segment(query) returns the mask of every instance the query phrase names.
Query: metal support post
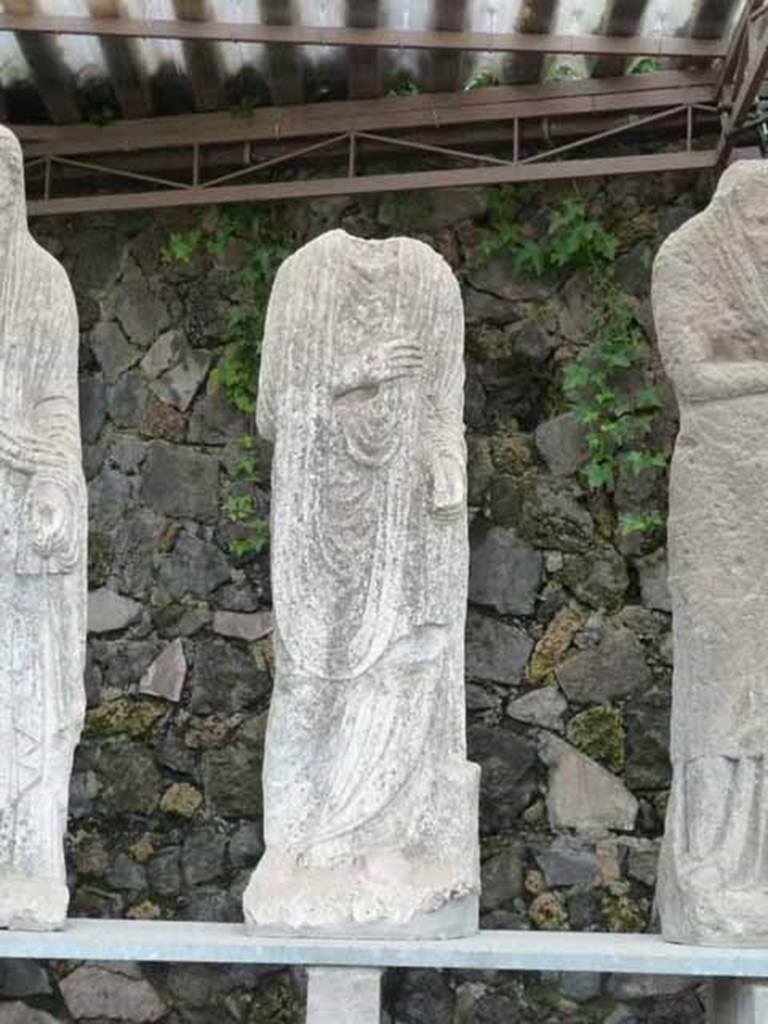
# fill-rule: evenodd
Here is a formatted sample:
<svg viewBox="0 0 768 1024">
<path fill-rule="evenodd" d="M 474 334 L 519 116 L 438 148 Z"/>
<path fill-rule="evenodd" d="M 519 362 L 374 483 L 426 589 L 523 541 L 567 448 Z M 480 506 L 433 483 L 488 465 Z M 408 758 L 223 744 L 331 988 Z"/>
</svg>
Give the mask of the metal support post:
<svg viewBox="0 0 768 1024">
<path fill-rule="evenodd" d="M 306 1024 L 380 1024 L 381 1004 L 381 981 L 383 972 L 380 968 L 309 967 Z"/>
</svg>

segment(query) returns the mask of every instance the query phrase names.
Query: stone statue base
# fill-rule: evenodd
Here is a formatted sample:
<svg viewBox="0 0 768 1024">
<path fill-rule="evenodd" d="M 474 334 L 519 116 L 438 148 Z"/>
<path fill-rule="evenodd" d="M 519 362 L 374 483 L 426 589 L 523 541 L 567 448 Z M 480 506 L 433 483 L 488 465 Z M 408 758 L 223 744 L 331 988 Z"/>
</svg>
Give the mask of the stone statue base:
<svg viewBox="0 0 768 1024">
<path fill-rule="evenodd" d="M 656 898 L 662 905 L 662 936 L 667 941 L 679 944 L 721 947 L 768 947 L 768 892 L 754 889 L 728 886 L 716 866 L 701 864 L 689 871 L 672 875 L 663 853 Z"/>
<path fill-rule="evenodd" d="M 763 797 L 765 782 L 764 758 L 700 758 L 690 763 L 676 763 L 658 869 L 657 894 L 662 936 L 668 941 L 686 944 L 741 947 L 768 947 L 768 869 L 766 865 L 766 830 Z"/>
<path fill-rule="evenodd" d="M 12 876 L 0 874 L 0 928 L 16 930 L 38 931 L 61 930 L 65 927 L 69 898 L 67 886 L 57 879 Z"/>
<path fill-rule="evenodd" d="M 243 900 L 247 928 L 251 933 L 264 936 L 381 939 L 446 939 L 475 935 L 479 926 L 479 902 L 476 892 L 459 892 L 449 883 L 457 874 L 448 868 L 431 868 L 410 862 L 399 854 L 377 860 L 369 856 L 361 858 L 359 865 L 334 868 L 308 868 L 291 861 L 290 855 L 268 850 L 254 873 Z"/>
<path fill-rule="evenodd" d="M 390 921 L 376 920 L 369 922 L 341 921 L 337 924 L 291 927 L 274 923 L 259 924 L 247 919 L 247 928 L 251 935 L 270 937 L 348 939 L 435 939 L 439 940 L 462 938 L 478 933 L 479 901 L 477 895 L 469 895 L 451 901 L 436 911 L 417 913 L 408 920 L 400 923 Z"/>
</svg>

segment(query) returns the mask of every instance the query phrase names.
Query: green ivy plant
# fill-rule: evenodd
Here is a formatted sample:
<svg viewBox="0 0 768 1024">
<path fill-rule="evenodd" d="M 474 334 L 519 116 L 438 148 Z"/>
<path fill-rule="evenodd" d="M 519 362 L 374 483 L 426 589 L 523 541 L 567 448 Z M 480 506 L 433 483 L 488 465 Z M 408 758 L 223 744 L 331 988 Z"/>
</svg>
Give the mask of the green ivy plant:
<svg viewBox="0 0 768 1024">
<path fill-rule="evenodd" d="M 524 276 L 547 277 L 562 271 L 581 269 L 587 274 L 595 301 L 588 323 L 591 345 L 586 354 L 565 365 L 562 385 L 567 403 L 585 429 L 589 456 L 582 473 L 589 489 L 613 492 L 622 464 L 635 476 L 648 469 L 664 467 L 668 457 L 649 443 L 661 402 L 657 387 L 644 382 L 642 370 L 648 348 L 636 312 L 616 283 L 614 269 L 618 238 L 590 215 L 585 201 L 572 196 L 550 208 L 546 231 L 539 238 L 520 225 L 518 215 L 531 199 L 530 190 L 494 189 L 489 196 L 490 238 L 482 250 L 485 257 L 501 250 L 511 255 L 513 269 Z M 620 524 L 624 535 L 653 532 L 663 527 L 661 511 L 652 509 L 642 515 L 622 514 Z"/>
<path fill-rule="evenodd" d="M 276 270 L 293 249 L 293 239 L 286 233 L 280 207 L 262 204 L 250 204 L 220 209 L 202 225 L 185 232 L 171 232 L 162 255 L 167 262 L 186 264 L 201 255 L 222 256 L 232 244 L 237 244 L 241 251 L 237 268 L 232 271 L 234 299 L 229 310 L 225 351 L 212 371 L 212 378 L 223 390 L 231 404 L 240 411 L 252 416 L 256 406 L 258 363 L 268 300 Z M 268 523 L 256 515 L 252 496 L 235 494 L 231 487 L 224 502 L 229 520 L 247 527 L 247 535 L 232 542 L 231 549 L 238 556 L 261 552 L 268 544 Z M 257 483 L 252 437 L 246 436 L 240 439 L 246 453 L 236 466 L 235 475 L 240 482 Z"/>
<path fill-rule="evenodd" d="M 401 67 L 395 70 L 386 76 L 384 90 L 386 96 L 391 97 L 397 96 L 418 95 L 420 92 L 419 86 L 407 69 Z"/>
<path fill-rule="evenodd" d="M 513 270 L 523 276 L 542 277 L 564 270 L 608 264 L 614 261 L 618 241 L 615 235 L 605 230 L 599 222 L 589 217 L 584 201 L 571 197 L 551 208 L 547 230 L 543 237 L 534 237 L 528 228 L 517 223 L 516 218 L 534 197 L 535 191 L 531 186 L 514 191 L 500 187 L 489 190 L 489 218 L 491 233 L 481 250 L 484 259 L 502 251 L 511 254 Z"/>
<path fill-rule="evenodd" d="M 464 91 L 471 91 L 481 88 L 487 88 L 500 85 L 500 81 L 498 77 L 488 70 L 483 71 L 475 71 L 466 81 L 463 87 Z"/>
<path fill-rule="evenodd" d="M 269 520 L 258 515 L 252 493 L 247 490 L 243 493 L 238 493 L 232 485 L 226 495 L 226 511 L 230 522 L 239 524 L 245 529 L 245 535 L 231 540 L 230 549 L 238 558 L 253 553 L 260 554 L 269 544 Z M 263 483 L 261 468 L 256 452 L 256 444 L 252 435 L 245 435 L 238 439 L 243 453 L 234 465 L 234 479 L 241 486 L 249 486 Z"/>
<path fill-rule="evenodd" d="M 631 66 L 629 73 L 634 75 L 651 73 L 660 70 L 661 66 L 661 62 L 658 58 L 652 57 L 643 57 L 637 59 Z"/>
</svg>

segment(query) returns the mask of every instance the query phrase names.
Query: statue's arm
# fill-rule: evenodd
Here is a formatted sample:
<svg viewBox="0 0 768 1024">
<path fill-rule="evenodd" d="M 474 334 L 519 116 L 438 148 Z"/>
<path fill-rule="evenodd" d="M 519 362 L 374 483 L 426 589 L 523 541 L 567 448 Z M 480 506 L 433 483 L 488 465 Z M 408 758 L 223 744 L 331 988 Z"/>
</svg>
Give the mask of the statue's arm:
<svg viewBox="0 0 768 1024">
<path fill-rule="evenodd" d="M 85 496 L 80 462 L 81 450 L 77 388 L 78 326 L 74 298 L 63 272 L 52 277 L 50 309 L 53 315 L 45 326 L 47 355 L 39 369 L 40 377 L 31 417 L 37 436 L 37 450 L 45 453 L 36 462 L 28 492 L 25 518 L 28 546 L 20 565 L 30 572 L 29 551 L 44 559 L 56 558 L 60 571 L 69 571 L 77 557 L 77 517 L 84 508 Z"/>
<path fill-rule="evenodd" d="M 0 418 L 0 464 L 18 472 L 31 475 L 41 463 L 44 452 L 38 438 L 28 434 L 4 419 Z"/>
<path fill-rule="evenodd" d="M 277 425 L 277 404 L 280 385 L 280 362 L 291 357 L 288 350 L 286 324 L 291 312 L 290 266 L 288 261 L 282 265 L 276 274 L 268 304 L 261 347 L 256 409 L 256 422 L 258 433 L 269 442 L 276 441 Z"/>
<path fill-rule="evenodd" d="M 428 425 L 429 471 L 431 483 L 431 511 L 438 518 L 453 518 L 465 513 L 467 488 L 466 475 L 466 449 L 463 418 L 464 366 L 464 327 L 462 301 L 457 282 L 450 272 L 446 272 L 437 291 L 437 306 L 434 321 L 440 339 L 439 362 L 441 369 L 437 374 L 429 408 Z"/>
<path fill-rule="evenodd" d="M 362 352 L 338 358 L 334 364 L 331 384 L 334 398 L 338 398 L 353 391 L 368 387 L 374 387 L 386 382 L 418 374 L 422 367 L 423 359 L 421 348 L 418 343 L 402 339 L 394 339 L 372 346 Z"/>
<path fill-rule="evenodd" d="M 715 353 L 738 351 L 738 322 L 733 323 L 722 313 L 727 307 L 727 299 L 718 283 L 702 277 L 698 253 L 706 240 L 692 223 L 689 234 L 683 229 L 664 243 L 654 263 L 652 289 L 653 309 L 659 348 L 666 372 L 673 382 L 679 399 L 693 404 L 768 393 L 768 361 L 715 359 Z"/>
<path fill-rule="evenodd" d="M 752 395 L 768 393 L 768 362 L 756 361 L 723 362 L 705 361 L 690 364 L 676 373 L 675 385 L 679 396 L 691 402 L 701 402 L 730 399 Z"/>
</svg>

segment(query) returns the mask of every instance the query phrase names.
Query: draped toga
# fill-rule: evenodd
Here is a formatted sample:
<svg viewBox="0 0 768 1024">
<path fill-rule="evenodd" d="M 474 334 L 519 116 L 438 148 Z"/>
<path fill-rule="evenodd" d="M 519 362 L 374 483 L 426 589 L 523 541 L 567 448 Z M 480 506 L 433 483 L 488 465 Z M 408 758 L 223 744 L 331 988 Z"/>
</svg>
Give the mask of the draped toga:
<svg viewBox="0 0 768 1024">
<path fill-rule="evenodd" d="M 85 558 L 86 535 L 85 486 L 81 468 L 77 388 L 78 328 L 74 297 L 63 268 L 33 240 L 27 231 L 20 150 L 11 133 L 0 129 L 0 159 L 11 172 L 12 198 L 5 208 L 0 204 L 0 523 L 0 890 L 18 888 L 22 919 L 25 879 L 35 880 L 41 893 L 50 885 L 51 915 L 67 901 L 62 844 L 66 823 L 67 799 L 71 762 L 84 711 L 83 677 L 86 603 Z M 43 490 L 54 496 L 66 528 L 54 546 L 41 552 L 35 533 L 35 504 Z M 0 925 L 7 909 L 0 892 Z"/>
<path fill-rule="evenodd" d="M 673 609 L 674 663 L 671 752 L 674 776 L 662 855 L 658 896 L 665 936 L 686 941 L 720 942 L 757 940 L 752 927 L 768 937 L 768 900 L 758 895 L 768 887 L 768 552 L 768 387 L 758 388 L 752 378 L 768 365 L 768 239 L 765 213 L 768 209 L 768 167 L 760 162 L 738 163 L 727 171 L 710 206 L 664 243 L 654 266 L 653 299 L 661 355 L 678 394 L 681 421 L 671 468 L 668 534 L 670 589 Z"/>
<path fill-rule="evenodd" d="M 463 478 L 463 321 L 459 288 L 447 265 L 429 247 L 407 238 L 371 243 L 334 230 L 309 243 L 280 268 L 270 301 L 261 364 L 257 417 L 260 432 L 275 441 L 272 489 L 272 586 L 276 623 L 277 675 L 268 728 L 264 777 L 266 854 L 246 895 L 246 914 L 257 922 L 293 925 L 310 884 L 288 866 L 302 866 L 314 885 L 339 888 L 319 901 L 304 923 L 354 922 L 370 911 L 365 870 L 357 875 L 355 865 L 396 851 L 405 872 L 405 909 L 383 889 L 377 893 L 381 918 L 435 909 L 437 886 L 415 878 L 424 862 L 460 896 L 476 888 L 476 767 L 466 762 L 463 679 L 463 636 L 467 582 L 466 515 L 436 516 L 431 497 L 431 467 L 436 459 Z M 425 357 L 421 374 L 341 391 L 334 385 L 341 368 L 384 340 L 413 338 Z"/>
</svg>

